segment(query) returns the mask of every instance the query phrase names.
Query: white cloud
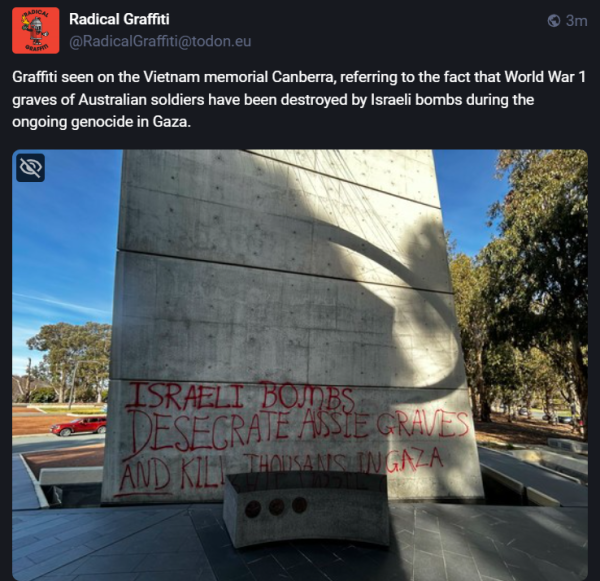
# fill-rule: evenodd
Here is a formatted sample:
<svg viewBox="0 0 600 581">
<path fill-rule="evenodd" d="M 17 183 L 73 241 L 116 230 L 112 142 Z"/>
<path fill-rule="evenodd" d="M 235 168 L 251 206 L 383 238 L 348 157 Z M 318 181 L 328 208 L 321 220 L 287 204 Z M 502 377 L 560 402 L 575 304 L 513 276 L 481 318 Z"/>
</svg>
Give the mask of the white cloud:
<svg viewBox="0 0 600 581">
<path fill-rule="evenodd" d="M 67 302 L 59 301 L 53 298 L 37 297 L 13 292 L 12 296 L 17 298 L 42 302 L 48 304 L 55 305 L 67 309 L 91 315 L 111 315 L 110 311 Z"/>
</svg>

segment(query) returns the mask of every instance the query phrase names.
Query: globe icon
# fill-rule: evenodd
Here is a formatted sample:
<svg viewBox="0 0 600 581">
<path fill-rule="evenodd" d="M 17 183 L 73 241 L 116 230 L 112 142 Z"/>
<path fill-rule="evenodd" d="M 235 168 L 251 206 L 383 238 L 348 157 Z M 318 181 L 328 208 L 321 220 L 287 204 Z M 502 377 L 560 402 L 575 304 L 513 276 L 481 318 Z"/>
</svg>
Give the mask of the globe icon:
<svg viewBox="0 0 600 581">
<path fill-rule="evenodd" d="M 560 18 L 558 15 L 554 14 L 548 17 L 548 24 L 552 27 L 557 27 L 560 23 Z"/>
</svg>

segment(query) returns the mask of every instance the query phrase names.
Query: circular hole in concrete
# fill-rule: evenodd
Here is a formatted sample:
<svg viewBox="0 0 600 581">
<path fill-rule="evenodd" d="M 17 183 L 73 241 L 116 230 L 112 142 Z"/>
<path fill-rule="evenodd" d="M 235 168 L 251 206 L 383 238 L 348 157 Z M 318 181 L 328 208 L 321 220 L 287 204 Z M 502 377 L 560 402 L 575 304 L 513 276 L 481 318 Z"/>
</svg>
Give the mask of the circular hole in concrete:
<svg viewBox="0 0 600 581">
<path fill-rule="evenodd" d="M 257 501 L 251 501 L 246 505 L 245 512 L 246 516 L 249 518 L 254 518 L 258 516 L 261 510 L 261 506 L 259 502 Z"/>
<path fill-rule="evenodd" d="M 307 506 L 307 502 L 305 498 L 301 497 L 298 497 L 293 500 L 292 504 L 292 508 L 296 513 L 300 514 L 306 511 Z"/>
<path fill-rule="evenodd" d="M 275 516 L 279 516 L 283 512 L 284 508 L 284 503 L 282 499 L 275 499 L 270 502 L 269 506 L 269 510 L 271 514 Z"/>
</svg>

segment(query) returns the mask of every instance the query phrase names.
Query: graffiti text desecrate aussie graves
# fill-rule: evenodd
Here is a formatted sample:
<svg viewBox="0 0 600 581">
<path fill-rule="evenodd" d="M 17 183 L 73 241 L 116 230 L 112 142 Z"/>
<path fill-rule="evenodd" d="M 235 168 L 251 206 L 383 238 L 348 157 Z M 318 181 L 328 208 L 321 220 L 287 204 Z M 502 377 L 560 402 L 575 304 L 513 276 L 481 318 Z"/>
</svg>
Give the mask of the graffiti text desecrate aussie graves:
<svg viewBox="0 0 600 581">
<path fill-rule="evenodd" d="M 407 482 L 425 477 L 438 478 L 452 454 L 474 453 L 472 417 L 464 410 L 465 390 L 420 390 L 411 392 L 412 401 L 403 401 L 408 395 L 405 390 L 390 388 L 359 388 L 278 383 L 267 380 L 251 384 L 206 385 L 191 383 L 137 381 L 121 382 L 120 404 L 122 408 L 115 419 L 120 424 L 110 428 L 119 437 L 116 487 L 111 496 L 115 499 L 126 497 L 154 497 L 211 500 L 221 498 L 226 473 L 325 470 L 387 474 L 392 497 Z"/>
</svg>

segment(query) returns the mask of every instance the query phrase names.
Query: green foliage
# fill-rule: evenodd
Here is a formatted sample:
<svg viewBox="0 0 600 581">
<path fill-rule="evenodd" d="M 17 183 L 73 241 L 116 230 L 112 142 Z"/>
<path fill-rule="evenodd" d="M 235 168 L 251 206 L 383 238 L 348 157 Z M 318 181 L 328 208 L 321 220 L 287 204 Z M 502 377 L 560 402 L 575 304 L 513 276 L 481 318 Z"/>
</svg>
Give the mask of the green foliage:
<svg viewBox="0 0 600 581">
<path fill-rule="evenodd" d="M 84 387 L 75 390 L 74 400 L 78 402 L 87 403 L 95 402 L 97 398 L 97 394 L 93 388 L 89 386 Z"/>
<path fill-rule="evenodd" d="M 491 403 L 491 395 L 484 377 L 484 354 L 489 345 L 489 334 L 490 306 L 486 299 L 486 289 L 489 277 L 486 268 L 462 253 L 449 252 L 450 261 L 449 265 L 454 295 L 455 306 L 460 332 L 468 384 L 471 390 L 472 405 L 475 416 L 484 421 L 490 421 Z"/>
<path fill-rule="evenodd" d="M 548 410 L 558 396 L 571 403 L 578 398 L 583 417 L 587 419 L 588 295 L 588 234 L 588 178 L 587 155 L 580 150 L 503 150 L 499 154 L 497 167 L 500 175 L 507 175 L 511 189 L 505 198 L 490 209 L 490 219 L 498 228 L 497 236 L 483 249 L 475 260 L 457 252 L 449 245 L 450 269 L 469 385 L 474 396 L 474 410 L 483 420 L 485 403 L 497 398 L 510 405 L 538 398 Z"/>
<path fill-rule="evenodd" d="M 536 347 L 548 351 L 556 346 L 569 370 L 582 407 L 582 413 L 587 419 L 588 265 L 588 163 L 586 152 L 579 150 L 504 150 L 499 153 L 498 169 L 501 174 L 507 175 L 511 189 L 503 201 L 492 206 L 490 217 L 497 222 L 499 234 L 482 252 L 483 263 L 488 266 L 490 277 L 486 292 L 489 301 L 493 301 L 495 314 L 491 331 L 497 340 L 506 340 L 524 350 Z"/>
<path fill-rule="evenodd" d="M 528 347 L 542 334 L 555 341 L 563 341 L 565 336 L 576 332 L 582 345 L 587 344 L 587 327 L 588 259 L 587 255 L 588 227 L 587 193 L 588 189 L 587 155 L 581 150 L 505 150 L 500 153 L 498 164 L 500 171 L 508 174 L 512 189 L 502 202 L 494 205 L 490 213 L 491 218 L 498 220 L 499 236 L 482 252 L 485 261 L 494 267 L 491 282 L 491 292 L 498 300 L 497 330 Z"/>
<path fill-rule="evenodd" d="M 64 401 L 73 380 L 75 369 L 75 387 L 84 395 L 91 390 L 97 395 L 105 388 L 108 378 L 108 370 L 111 334 L 111 325 L 89 322 L 84 325 L 73 325 L 66 323 L 61 323 L 43 326 L 38 334 L 28 340 L 27 344 L 30 349 L 36 349 L 45 353 L 38 371 L 53 387 L 60 402 Z"/>
<path fill-rule="evenodd" d="M 503 403 L 510 404 L 520 401 L 523 397 L 526 385 L 523 379 L 523 355 L 519 350 L 514 348 L 507 342 L 493 344 L 491 348 L 487 350 L 485 358 L 484 373 L 486 384 L 492 388 L 497 396 L 501 398 Z"/>
<path fill-rule="evenodd" d="M 30 398 L 30 403 L 51 403 L 57 401 L 57 397 L 55 391 L 52 387 L 40 387 L 33 392 Z"/>
</svg>

